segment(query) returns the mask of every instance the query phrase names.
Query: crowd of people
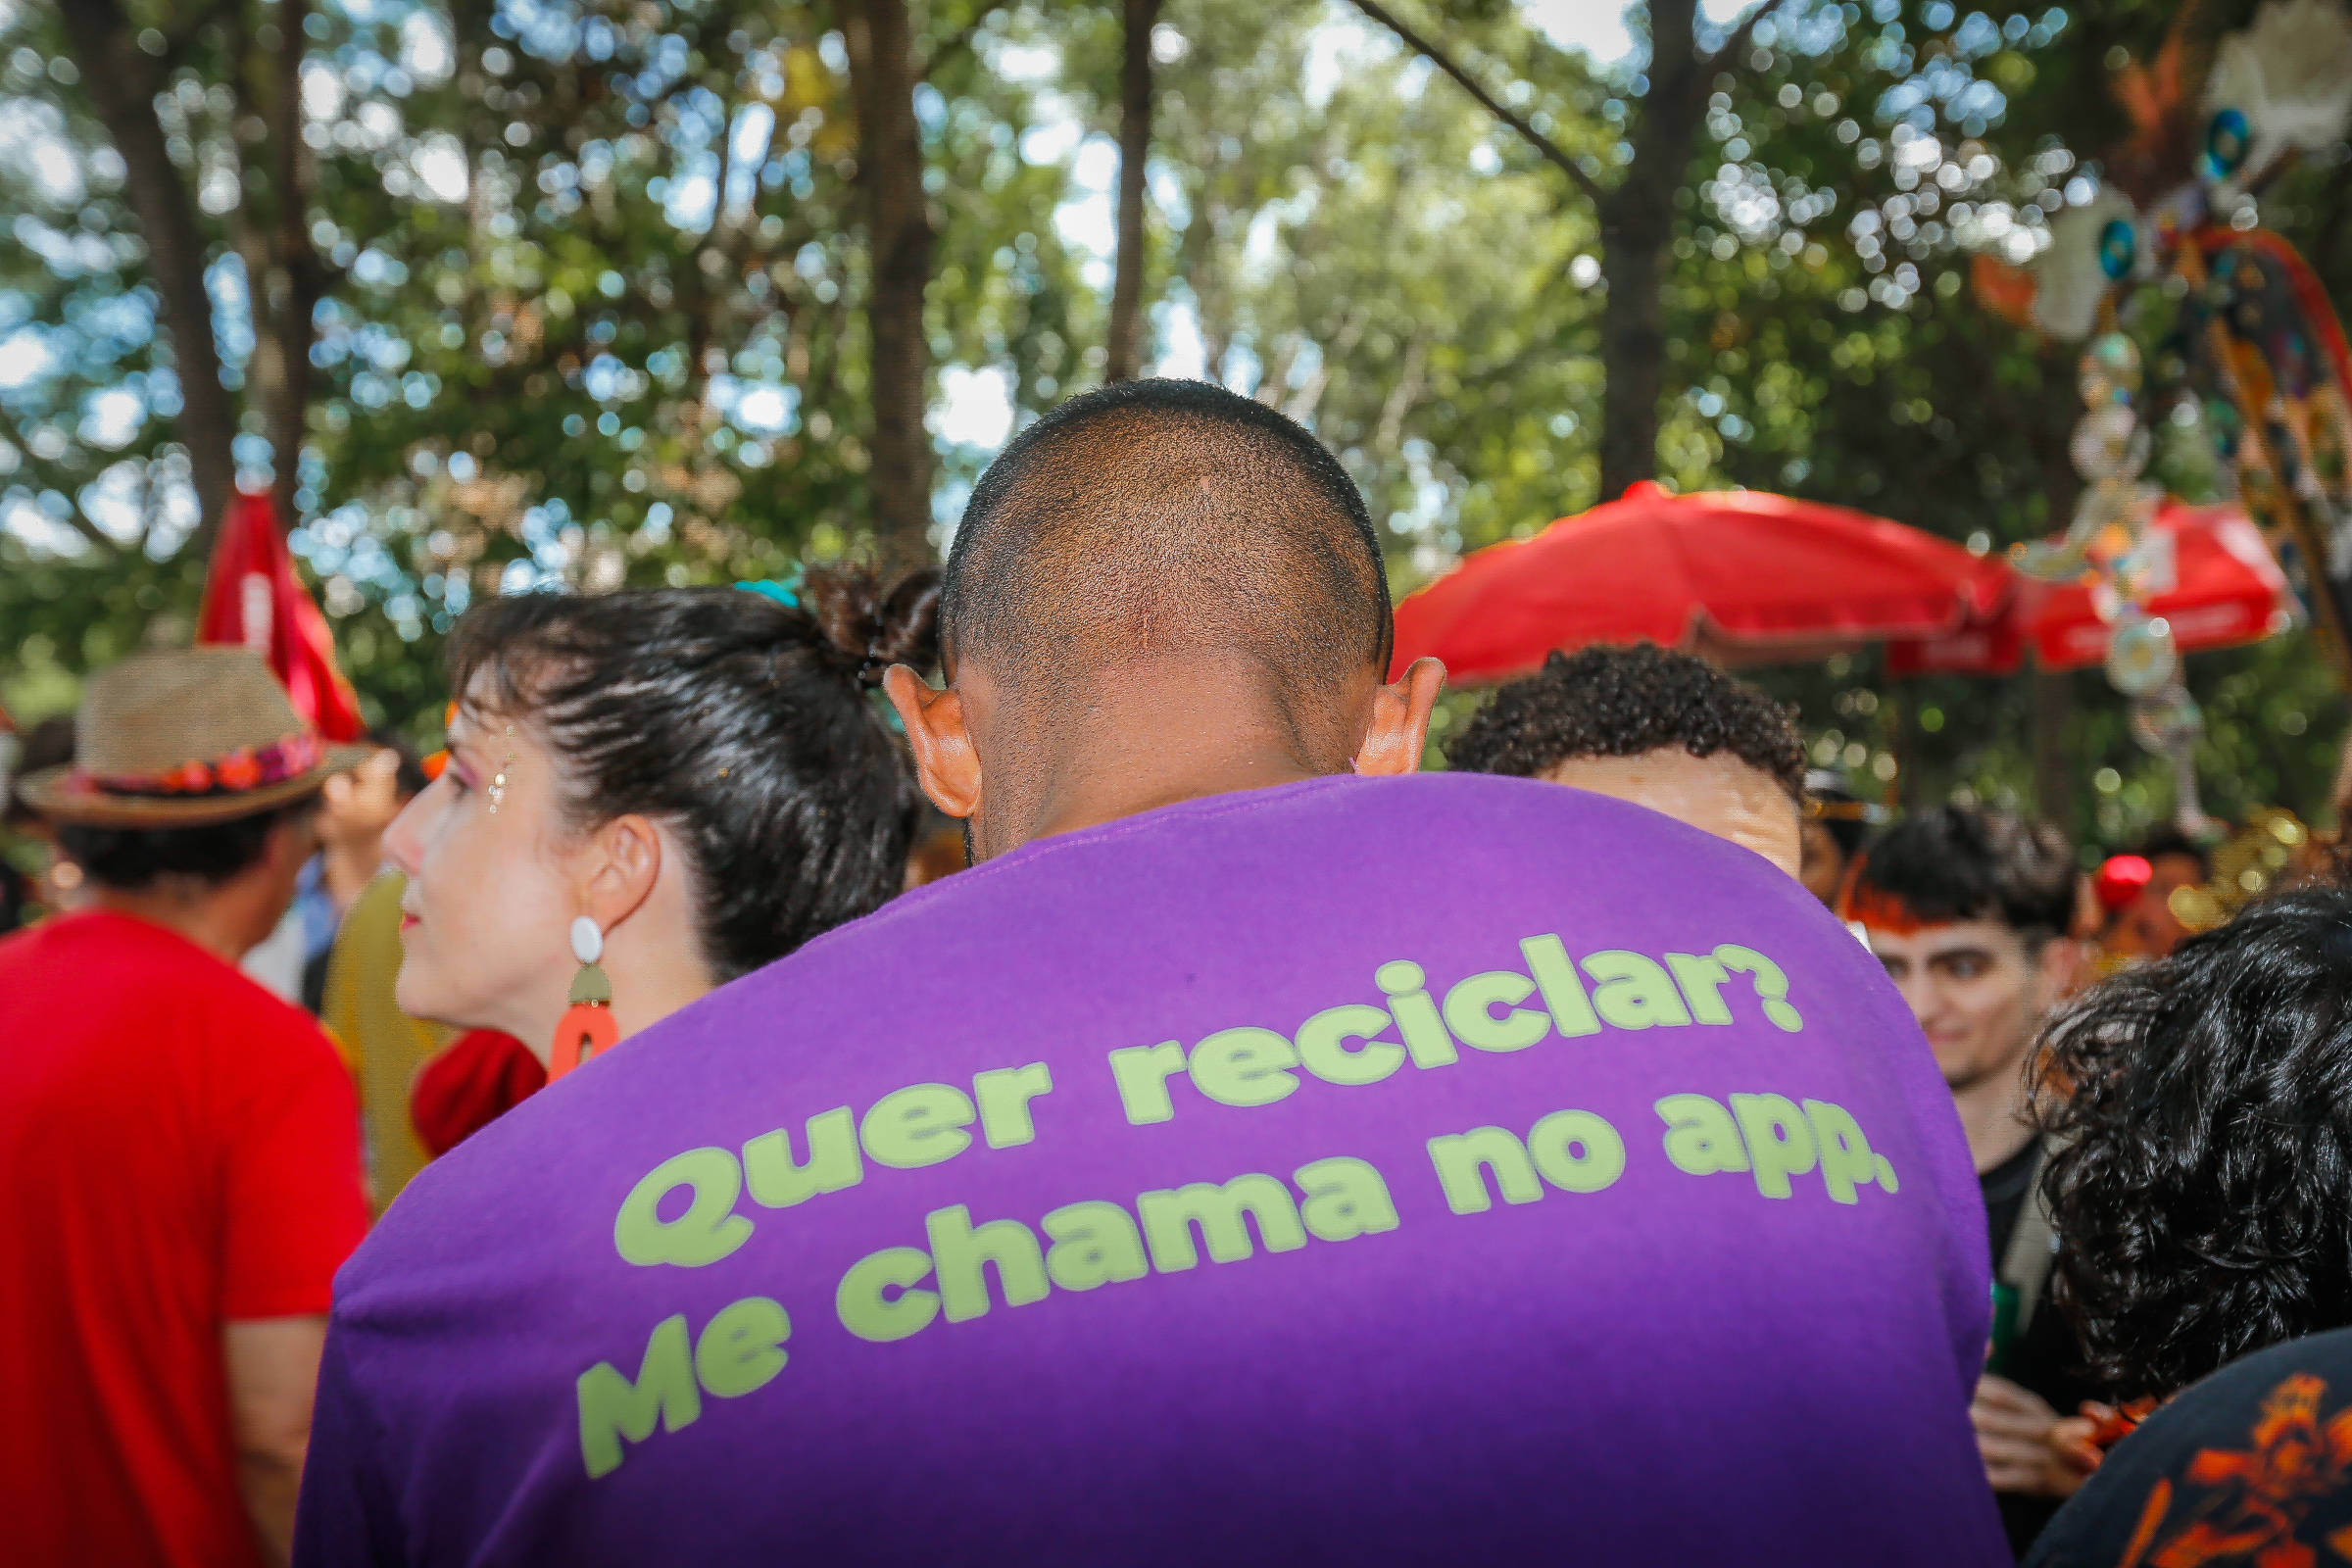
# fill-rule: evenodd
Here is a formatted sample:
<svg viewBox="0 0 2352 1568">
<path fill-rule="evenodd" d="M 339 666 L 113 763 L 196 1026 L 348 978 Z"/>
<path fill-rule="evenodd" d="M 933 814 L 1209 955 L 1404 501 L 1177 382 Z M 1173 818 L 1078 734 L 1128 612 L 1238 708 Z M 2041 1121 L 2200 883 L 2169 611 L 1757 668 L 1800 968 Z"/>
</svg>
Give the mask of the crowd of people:
<svg viewBox="0 0 2352 1568">
<path fill-rule="evenodd" d="M 0 950 L 0 1379 L 19 1414 L 0 1438 L 10 1559 L 41 1563 L 1207 1562 L 2318 1563 L 2351 1551 L 2352 1199 L 2352 891 L 2325 871 L 2191 935 L 2172 895 L 2211 874 L 2198 845 L 2167 839 L 2093 884 L 2055 828 L 1976 806 L 1887 814 L 1809 771 L 1790 713 L 1694 656 L 1588 647 L 1495 692 L 1424 773 L 1437 662 L 1396 670 L 1379 540 L 1346 470 L 1280 413 L 1204 384 L 1141 380 L 1074 398 L 1016 436 L 974 488 L 945 565 L 897 580 L 813 566 L 789 582 L 491 599 L 452 638 L 446 754 L 322 745 L 252 654 L 209 647 L 144 654 L 90 677 L 71 736 L 20 778 L 14 808 L 57 850 L 41 917 Z"/>
</svg>

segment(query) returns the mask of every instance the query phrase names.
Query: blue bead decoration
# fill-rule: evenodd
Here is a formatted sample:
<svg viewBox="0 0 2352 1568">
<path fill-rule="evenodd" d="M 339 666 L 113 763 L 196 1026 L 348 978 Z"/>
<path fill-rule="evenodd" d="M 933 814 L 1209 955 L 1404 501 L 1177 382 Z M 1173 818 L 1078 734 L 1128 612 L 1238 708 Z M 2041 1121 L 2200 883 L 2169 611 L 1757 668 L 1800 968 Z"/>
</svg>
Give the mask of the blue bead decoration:
<svg viewBox="0 0 2352 1568">
<path fill-rule="evenodd" d="M 2132 273 L 2136 257 L 2136 233 L 2132 221 L 2118 217 L 2109 220 L 2101 229 L 2098 245 L 2098 260 L 2102 270 L 2109 279 L 2120 280 Z"/>
<path fill-rule="evenodd" d="M 2218 112 L 2208 123 L 2201 159 L 2204 173 L 2211 180 L 2226 179 L 2242 168 L 2251 150 L 2250 124 L 2244 111 L 2229 106 Z"/>
</svg>

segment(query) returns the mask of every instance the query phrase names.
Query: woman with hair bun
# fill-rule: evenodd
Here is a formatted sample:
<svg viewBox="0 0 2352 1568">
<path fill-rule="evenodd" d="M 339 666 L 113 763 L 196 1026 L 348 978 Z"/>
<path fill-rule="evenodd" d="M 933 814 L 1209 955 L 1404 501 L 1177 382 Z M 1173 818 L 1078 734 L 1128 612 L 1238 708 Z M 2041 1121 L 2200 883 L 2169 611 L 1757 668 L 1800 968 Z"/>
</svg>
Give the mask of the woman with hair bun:
<svg viewBox="0 0 2352 1568">
<path fill-rule="evenodd" d="M 721 985 L 876 908 L 901 889 L 920 801 L 897 738 L 868 694 L 891 664 L 934 662 L 938 572 L 914 572 L 885 593 L 863 572 L 811 570 L 801 584 L 500 597 L 467 613 L 453 636 L 448 763 L 386 832 L 387 855 L 406 875 L 398 1004 L 416 1016 L 515 1035 L 559 1076 Z"/>
</svg>

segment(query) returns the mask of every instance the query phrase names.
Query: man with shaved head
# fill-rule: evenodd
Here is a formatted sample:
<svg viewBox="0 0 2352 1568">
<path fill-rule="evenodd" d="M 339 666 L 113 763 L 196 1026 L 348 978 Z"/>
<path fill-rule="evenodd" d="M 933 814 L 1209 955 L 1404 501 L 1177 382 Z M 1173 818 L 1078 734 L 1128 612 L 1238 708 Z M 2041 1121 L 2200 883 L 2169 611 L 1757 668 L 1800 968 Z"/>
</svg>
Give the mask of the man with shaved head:
<svg viewBox="0 0 2352 1568">
<path fill-rule="evenodd" d="M 1991 1563 L 2006 1559 L 1966 1413 L 1987 1331 L 1989 1284 L 1964 1143 L 1926 1048 L 1879 968 L 1799 886 L 1753 854 L 1638 806 L 1522 779 L 1415 774 L 1442 671 L 1426 661 L 1390 676 L 1391 619 L 1377 539 L 1354 485 L 1304 429 L 1221 388 L 1152 380 L 1083 396 L 1038 419 L 975 488 L 948 564 L 946 687 L 896 667 L 886 677 L 927 794 L 966 826 L 976 869 L 928 887 L 653 1026 L 512 1112 L 414 1183 L 340 1279 L 297 1546 L 302 1562 L 1087 1564 Z"/>
<path fill-rule="evenodd" d="M 1388 588 L 1373 526 L 1353 481 L 1314 437 L 1272 409 L 1201 382 L 1128 381 L 1064 405 L 1018 436 L 976 485 L 950 554 L 942 614 L 950 691 L 934 694 L 907 668 L 891 672 L 887 690 L 907 725 L 926 790 L 949 814 L 966 818 L 974 858 L 987 858 L 1036 838 L 1186 799 L 1344 772 L 1403 773 L 1417 768 L 1444 669 L 1426 659 L 1384 686 L 1391 638 Z"/>
</svg>

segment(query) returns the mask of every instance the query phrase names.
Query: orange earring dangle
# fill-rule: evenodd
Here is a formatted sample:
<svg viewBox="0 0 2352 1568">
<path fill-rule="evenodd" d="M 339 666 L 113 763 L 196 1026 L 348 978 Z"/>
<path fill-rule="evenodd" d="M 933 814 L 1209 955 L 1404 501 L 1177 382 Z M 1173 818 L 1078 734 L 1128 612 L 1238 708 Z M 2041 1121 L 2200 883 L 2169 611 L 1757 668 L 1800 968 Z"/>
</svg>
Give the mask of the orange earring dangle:
<svg viewBox="0 0 2352 1568">
<path fill-rule="evenodd" d="M 560 1021 L 550 1054 L 549 1077 L 551 1083 L 618 1043 L 617 1025 L 611 1009 L 611 983 L 599 964 L 605 936 L 592 917 L 582 915 L 573 920 L 569 934 L 571 950 L 580 966 L 569 989 L 569 1006 Z"/>
</svg>

